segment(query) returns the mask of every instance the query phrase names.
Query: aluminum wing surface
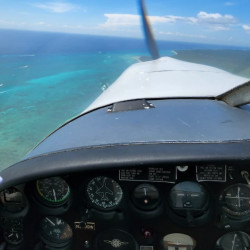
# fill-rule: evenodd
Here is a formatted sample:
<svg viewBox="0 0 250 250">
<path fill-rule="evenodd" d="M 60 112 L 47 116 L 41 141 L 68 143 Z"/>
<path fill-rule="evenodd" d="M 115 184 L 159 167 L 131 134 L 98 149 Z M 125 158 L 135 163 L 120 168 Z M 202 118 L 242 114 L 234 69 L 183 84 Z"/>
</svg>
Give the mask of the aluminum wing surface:
<svg viewBox="0 0 250 250">
<path fill-rule="evenodd" d="M 237 76 L 222 70 L 212 67 L 194 63 L 186 62 L 168 57 L 164 57 L 151 61 L 138 63 L 131 66 L 100 96 L 86 109 L 83 113 L 108 105 L 113 103 L 130 100 L 137 99 L 180 98 L 215 98 L 220 95 L 248 81 L 248 79 L 243 77 Z"/>
</svg>

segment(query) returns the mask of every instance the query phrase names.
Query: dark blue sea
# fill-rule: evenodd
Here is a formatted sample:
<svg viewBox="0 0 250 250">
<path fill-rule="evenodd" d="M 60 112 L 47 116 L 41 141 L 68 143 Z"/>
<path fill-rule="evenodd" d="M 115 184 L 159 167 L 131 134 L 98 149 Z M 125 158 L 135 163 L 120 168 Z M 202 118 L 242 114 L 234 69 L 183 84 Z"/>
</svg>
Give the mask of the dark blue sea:
<svg viewBox="0 0 250 250">
<path fill-rule="evenodd" d="M 19 160 L 40 141 L 47 135 L 66 121 L 80 113 L 106 89 L 110 86 L 127 67 L 138 61 L 138 56 L 149 56 L 144 40 L 135 39 L 54 33 L 24 31 L 0 30 L 0 170 Z M 173 56 L 175 50 L 190 50 L 223 49 L 223 46 L 158 41 L 162 56 Z"/>
</svg>

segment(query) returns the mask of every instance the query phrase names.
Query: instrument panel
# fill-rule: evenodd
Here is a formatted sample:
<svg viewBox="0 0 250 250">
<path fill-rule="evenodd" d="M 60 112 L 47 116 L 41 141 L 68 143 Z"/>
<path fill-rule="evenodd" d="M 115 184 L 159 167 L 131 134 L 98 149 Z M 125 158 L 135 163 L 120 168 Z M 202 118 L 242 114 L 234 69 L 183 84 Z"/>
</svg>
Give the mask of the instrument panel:
<svg viewBox="0 0 250 250">
<path fill-rule="evenodd" d="M 74 173 L 62 176 L 49 177 L 40 179 L 4 190 L 0 194 L 1 246 L 5 249 L 55 249 L 62 250 L 72 249 L 107 250 L 111 249 L 148 250 L 188 250 L 192 249 L 201 250 L 219 249 L 224 250 L 250 250 L 250 184 L 249 179 L 250 167 L 218 163 L 220 164 L 206 164 L 168 165 L 124 167 L 117 169 L 111 169 Z"/>
</svg>

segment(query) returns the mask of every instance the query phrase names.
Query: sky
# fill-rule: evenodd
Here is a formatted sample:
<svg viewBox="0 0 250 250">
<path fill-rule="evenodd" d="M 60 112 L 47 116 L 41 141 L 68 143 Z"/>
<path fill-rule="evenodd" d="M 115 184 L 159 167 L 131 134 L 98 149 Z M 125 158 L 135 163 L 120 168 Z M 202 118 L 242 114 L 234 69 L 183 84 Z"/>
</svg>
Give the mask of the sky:
<svg viewBox="0 0 250 250">
<path fill-rule="evenodd" d="M 57 32 L 114 36 L 123 37 L 130 37 L 139 38 L 143 37 L 138 5 L 138 0 L 34 0 L 0 0 L 0 29 L 12 29 Z M 218 44 L 242 46 L 250 47 L 250 0 L 210 0 L 148 0 L 145 1 L 148 15 L 151 22 L 156 39 L 162 40 L 192 42 Z"/>
</svg>

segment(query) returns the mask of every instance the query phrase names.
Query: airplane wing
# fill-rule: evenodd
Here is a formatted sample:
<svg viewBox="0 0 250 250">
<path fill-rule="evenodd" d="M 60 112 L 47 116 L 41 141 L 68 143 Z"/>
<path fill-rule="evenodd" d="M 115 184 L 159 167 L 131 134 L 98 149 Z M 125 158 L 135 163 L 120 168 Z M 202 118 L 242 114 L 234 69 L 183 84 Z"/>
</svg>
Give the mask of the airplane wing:
<svg viewBox="0 0 250 250">
<path fill-rule="evenodd" d="M 184 98 L 214 98 L 232 89 L 249 81 L 249 79 L 231 74 L 225 71 L 209 66 L 187 62 L 167 57 L 163 57 L 159 59 L 151 61 L 138 63 L 131 66 L 101 95 L 82 113 L 84 113 L 104 106 L 123 101 L 138 99 Z"/>
</svg>

